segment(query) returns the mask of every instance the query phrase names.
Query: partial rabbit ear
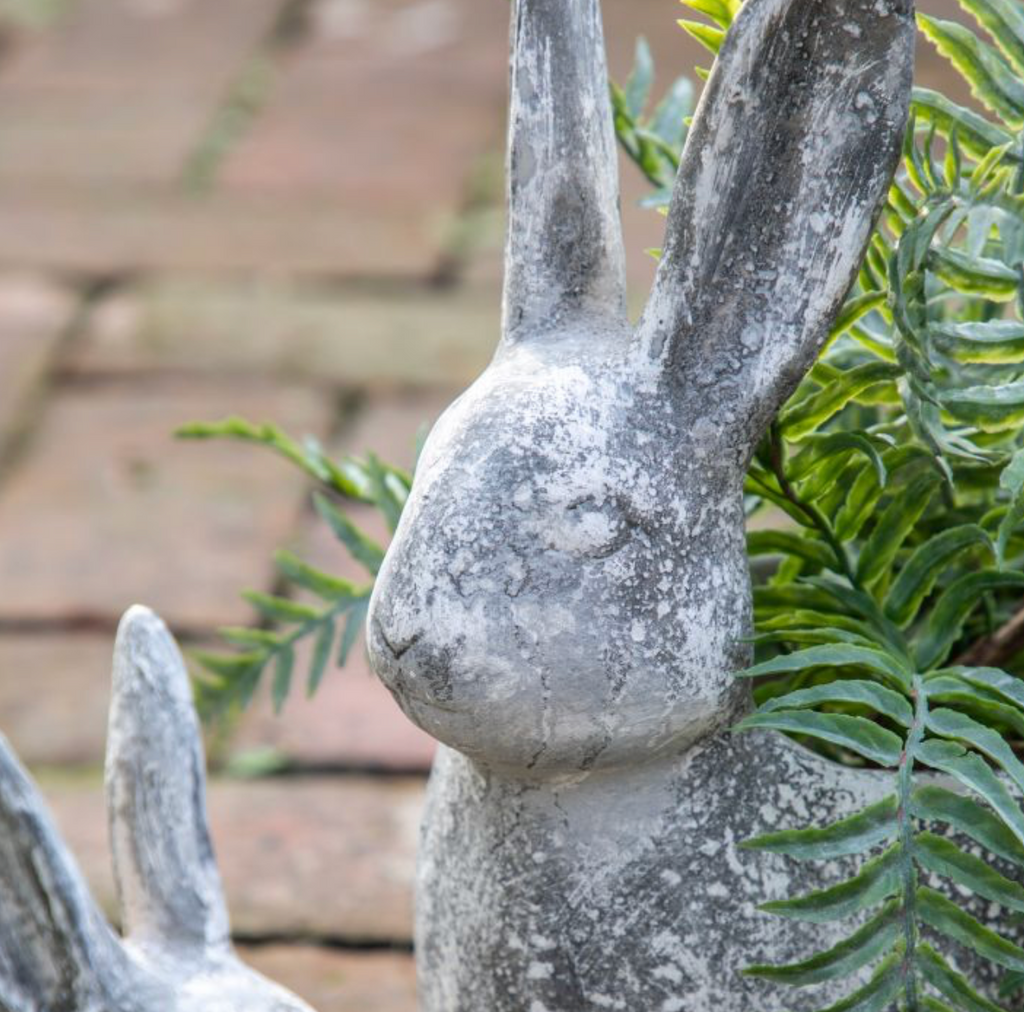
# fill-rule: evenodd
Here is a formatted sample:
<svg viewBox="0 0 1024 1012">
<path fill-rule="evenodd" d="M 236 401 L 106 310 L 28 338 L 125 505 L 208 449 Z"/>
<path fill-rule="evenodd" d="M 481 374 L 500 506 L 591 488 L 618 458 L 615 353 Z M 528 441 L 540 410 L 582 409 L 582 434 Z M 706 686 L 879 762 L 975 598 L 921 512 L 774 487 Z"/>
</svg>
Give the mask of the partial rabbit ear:
<svg viewBox="0 0 1024 1012">
<path fill-rule="evenodd" d="M 609 94 L 600 0 L 515 0 L 512 18 L 512 64 L 508 167 L 508 236 L 506 245 L 503 335 L 506 342 L 534 333 L 568 313 L 595 312 L 625 318 L 625 267 L 618 203 L 617 152 Z"/>
<path fill-rule="evenodd" d="M 228 917 L 208 831 L 205 803 L 205 761 L 187 674 L 176 644 L 162 621 L 150 610 L 134 606 L 122 619 L 116 641 L 106 769 L 107 794 L 113 854 L 125 935 L 133 942 L 145 946 L 153 942 L 160 950 L 183 948 L 199 950 L 228 948 Z"/>
<path fill-rule="evenodd" d="M 0 735 L 0 1008 L 12 1012 L 65 1009 L 121 1008 L 112 998 L 118 993 L 129 993 L 140 981 L 103 915 L 98 911 L 74 861 L 63 844 L 40 795 L 4 739 Z"/>
<path fill-rule="evenodd" d="M 754 441 L 813 361 L 854 278 L 900 154 L 912 79 L 914 26 L 912 0 L 747 0 L 725 41 L 703 95 L 686 145 L 670 211 L 664 255 L 638 333 L 641 348 L 664 365 L 702 413 Z"/>
</svg>

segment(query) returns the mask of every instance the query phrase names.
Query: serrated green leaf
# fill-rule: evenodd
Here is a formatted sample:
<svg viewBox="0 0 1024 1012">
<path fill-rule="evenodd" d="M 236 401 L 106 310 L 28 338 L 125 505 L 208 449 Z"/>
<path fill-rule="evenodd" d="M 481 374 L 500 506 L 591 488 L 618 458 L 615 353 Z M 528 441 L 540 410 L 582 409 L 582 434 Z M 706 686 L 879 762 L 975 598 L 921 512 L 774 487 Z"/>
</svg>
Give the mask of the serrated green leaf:
<svg viewBox="0 0 1024 1012">
<path fill-rule="evenodd" d="M 654 63 L 650 48 L 645 38 L 641 36 L 637 38 L 633 70 L 625 83 L 624 94 L 627 108 L 633 119 L 638 119 L 647 105 L 654 76 Z"/>
<path fill-rule="evenodd" d="M 983 596 L 987 591 L 1016 590 L 1024 589 L 1024 574 L 985 570 L 980 572 L 971 573 L 955 581 L 939 598 L 929 617 L 924 633 L 916 649 L 917 666 L 922 671 L 928 671 L 944 661 L 953 645 L 959 637 L 964 623 L 973 610 L 980 604 Z"/>
<path fill-rule="evenodd" d="M 841 884 L 792 899 L 769 902 L 761 905 L 759 909 L 780 916 L 815 923 L 823 923 L 845 918 L 876 905 L 899 891 L 902 886 L 900 871 L 901 848 L 897 843 L 876 858 L 865 863 L 857 875 Z"/>
<path fill-rule="evenodd" d="M 916 549 L 901 570 L 886 598 L 884 607 L 886 616 L 900 626 L 905 626 L 915 618 L 922 602 L 932 591 L 940 575 L 961 554 L 973 548 L 984 547 L 994 554 L 994 548 L 990 537 L 979 525 L 967 524 L 944 531 L 930 539 Z"/>
<path fill-rule="evenodd" d="M 255 670 L 259 670 L 266 660 L 266 651 L 254 651 L 236 654 L 221 654 L 199 650 L 191 651 L 190 656 L 205 669 L 213 674 L 232 681 L 246 677 Z"/>
<path fill-rule="evenodd" d="M 933 18 L 919 12 L 918 24 L 922 32 L 957 69 L 970 86 L 975 97 L 999 116 L 1019 129 L 1024 123 L 1024 85 L 1018 80 L 999 54 L 966 27 L 956 23 Z"/>
<path fill-rule="evenodd" d="M 765 632 L 777 631 L 784 634 L 788 630 L 820 628 L 828 630 L 844 631 L 852 635 L 871 641 L 874 647 L 885 646 L 877 633 L 867 622 L 832 612 L 824 613 L 799 609 L 794 610 L 783 610 L 773 617 L 759 622 L 757 627 Z"/>
<path fill-rule="evenodd" d="M 882 291 L 870 291 L 849 298 L 838 315 L 831 329 L 831 336 L 835 337 L 844 333 L 867 314 L 885 305 L 886 293 Z"/>
<path fill-rule="evenodd" d="M 959 1011 L 932 996 L 926 994 L 920 998 L 921 1009 L 925 1012 L 957 1012 Z"/>
<path fill-rule="evenodd" d="M 981 257 L 973 258 L 955 249 L 935 245 L 929 252 L 927 259 L 928 267 L 951 288 L 963 294 L 983 297 L 995 301 L 1009 301 L 1016 297 L 1018 278 L 1015 270 L 998 260 Z"/>
<path fill-rule="evenodd" d="M 853 432 L 838 432 L 807 437 L 803 444 L 806 448 L 791 462 L 788 474 L 791 481 L 801 481 L 827 461 L 840 458 L 840 467 L 847 455 L 855 452 L 864 456 L 874 468 L 880 485 L 884 485 L 887 479 L 887 472 L 881 456 L 869 438 L 861 433 Z M 817 495 L 808 491 L 809 497 L 813 500 Z"/>
<path fill-rule="evenodd" d="M 342 601 L 359 596 L 362 591 L 349 581 L 332 576 L 305 563 L 291 552 L 280 550 L 275 555 L 275 562 L 281 573 L 294 583 L 327 601 Z"/>
<path fill-rule="evenodd" d="M 326 670 L 330 657 L 335 635 L 335 625 L 333 621 L 323 623 L 317 635 L 307 680 L 307 697 L 311 698 L 316 692 L 320 685 Z"/>
<path fill-rule="evenodd" d="M 1018 993 L 1024 985 L 1024 972 L 1015 971 L 1011 971 L 1006 973 L 1000 983 L 999 990 L 999 995 L 1002 997 L 1009 996 Z"/>
<path fill-rule="evenodd" d="M 832 645 L 809 648 L 774 658 L 737 673 L 737 677 L 755 677 L 820 668 L 837 667 L 852 667 L 865 668 L 891 678 L 901 684 L 909 684 L 910 673 L 897 659 L 882 651 L 849 645 Z"/>
<path fill-rule="evenodd" d="M 916 477 L 906 489 L 900 491 L 882 513 L 871 535 L 863 547 L 858 561 L 857 576 L 858 582 L 864 585 L 875 583 L 891 566 L 896 555 L 906 538 L 913 529 L 929 504 L 936 488 L 941 480 L 935 472 L 927 472 Z"/>
<path fill-rule="evenodd" d="M 275 713 L 280 714 L 290 690 L 293 675 L 295 659 L 294 650 L 291 645 L 284 645 L 279 650 L 276 656 L 274 677 L 272 687 L 272 700 Z"/>
<path fill-rule="evenodd" d="M 1011 383 L 987 386 L 976 386 L 962 389 L 941 391 L 939 397 L 942 407 L 959 420 L 978 427 L 987 432 L 1001 432 L 1018 428 L 1024 421 L 1024 380 Z"/>
<path fill-rule="evenodd" d="M 850 995 L 820 1012 L 885 1012 L 903 988 L 903 975 L 901 971 L 901 964 L 903 949 L 902 945 L 898 944 L 893 954 L 881 963 L 869 982 Z"/>
<path fill-rule="evenodd" d="M 899 906 L 898 901 L 890 901 L 882 910 L 851 935 L 828 950 L 799 963 L 778 966 L 756 965 L 745 968 L 743 974 L 795 986 L 804 986 L 847 977 L 887 953 L 900 936 L 902 925 L 898 918 Z"/>
<path fill-rule="evenodd" d="M 273 621 L 285 623 L 307 622 L 317 620 L 321 614 L 316 608 L 285 598 L 256 591 L 244 591 L 241 596 L 251 604 L 264 616 Z"/>
<path fill-rule="evenodd" d="M 841 376 L 818 391 L 784 410 L 779 417 L 779 425 L 787 440 L 797 441 L 813 432 L 862 393 L 879 383 L 897 378 L 902 372 L 898 367 L 885 362 L 872 362 L 844 371 Z"/>
<path fill-rule="evenodd" d="M 1012 134 L 969 109 L 955 103 L 942 94 L 929 89 L 915 87 L 913 91 L 913 110 L 921 124 L 936 126 L 944 135 L 949 136 L 955 128 L 961 146 L 975 157 L 982 158 L 993 148 L 1013 144 L 1014 138 Z"/>
<path fill-rule="evenodd" d="M 823 543 L 791 532 L 769 529 L 751 531 L 747 532 L 747 549 L 750 556 L 786 554 L 796 557 L 817 566 L 826 566 L 836 563 L 833 554 Z"/>
<path fill-rule="evenodd" d="M 347 662 L 349 655 L 363 628 L 369 606 L 369 596 L 367 595 L 350 610 L 347 617 L 339 648 L 338 664 L 343 667 Z"/>
<path fill-rule="evenodd" d="M 955 971 L 935 949 L 926 943 L 919 943 L 915 952 L 917 968 L 926 981 L 965 1012 L 1004 1012 L 1004 1010 L 975 991 L 964 976 Z"/>
<path fill-rule="evenodd" d="M 688 78 L 682 77 L 676 80 L 656 107 L 651 116 L 649 127 L 675 154 L 674 166 L 678 167 L 679 158 L 686 133 L 685 121 L 693 108 L 693 86 Z M 671 194 L 667 192 L 666 199 Z"/>
<path fill-rule="evenodd" d="M 826 826 L 782 831 L 762 835 L 743 842 L 742 847 L 782 854 L 797 860 L 829 860 L 839 857 L 862 853 L 878 844 L 892 840 L 897 830 L 896 817 L 899 802 L 895 795 L 891 795 L 867 807 L 856 814 Z"/>
<path fill-rule="evenodd" d="M 1024 736 L 1024 713 L 1016 707 L 1003 702 L 989 690 L 974 685 L 961 678 L 949 675 L 936 676 L 935 672 L 927 677 L 927 688 L 929 699 L 964 712 L 992 728 L 1011 728 L 1016 734 Z"/>
<path fill-rule="evenodd" d="M 961 6 L 972 14 L 989 33 L 1016 71 L 1019 76 L 1024 77 L 1024 12 L 1015 0 L 959 0 Z"/>
<path fill-rule="evenodd" d="M 940 933 L 972 949 L 988 960 L 1012 970 L 1024 970 L 1024 950 L 984 926 L 964 910 L 938 892 L 926 886 L 920 886 L 916 893 L 917 910 L 922 920 Z"/>
<path fill-rule="evenodd" d="M 966 714 L 943 707 L 928 711 L 927 728 L 939 736 L 967 743 L 986 755 L 1003 769 L 1019 788 L 1024 792 L 1024 765 L 1016 757 L 1006 740 L 998 732 L 987 727 Z"/>
<path fill-rule="evenodd" d="M 725 38 L 725 32 L 702 23 L 680 18 L 678 23 L 687 33 L 712 53 L 717 55 Z"/>
<path fill-rule="evenodd" d="M 1024 814 L 1006 787 L 982 758 L 951 741 L 929 740 L 920 745 L 915 752 L 916 760 L 950 775 L 972 790 L 988 803 L 1018 840 L 1024 843 Z"/>
<path fill-rule="evenodd" d="M 853 540 L 860 532 L 867 520 L 873 515 L 877 504 L 884 492 L 884 487 L 878 480 L 877 472 L 870 468 L 863 468 L 841 499 L 841 505 L 835 515 L 834 526 L 836 536 L 844 543 Z"/>
<path fill-rule="evenodd" d="M 1000 523 L 997 533 L 996 552 L 999 565 L 1003 565 L 1010 539 L 1014 531 L 1024 519 L 1024 450 L 1017 450 L 1000 475 L 1000 488 L 1008 494 L 1009 502 L 1006 513 Z"/>
<path fill-rule="evenodd" d="M 324 496 L 316 494 L 313 500 L 318 513 L 328 524 L 335 535 L 348 550 L 354 559 L 367 569 L 370 574 L 376 576 L 385 556 L 384 549 L 365 534 L 343 513 Z"/>
<path fill-rule="evenodd" d="M 913 710 L 904 696 L 877 683 L 863 680 L 842 679 L 809 688 L 797 690 L 772 699 L 760 706 L 757 712 L 766 713 L 781 709 L 794 709 L 817 706 L 822 703 L 845 703 L 865 705 L 879 714 L 888 716 L 907 727 L 913 725 Z"/>
<path fill-rule="evenodd" d="M 272 650 L 279 646 L 283 638 L 281 633 L 259 628 L 245 627 L 222 627 L 218 629 L 218 634 L 229 643 L 241 647 Z"/>
<path fill-rule="evenodd" d="M 996 668 L 984 667 L 959 666 L 941 670 L 963 679 L 971 684 L 990 690 L 1024 710 L 1024 681 L 1016 676 Z"/>
<path fill-rule="evenodd" d="M 920 832 L 914 838 L 914 858 L 923 868 L 948 878 L 982 896 L 1012 910 L 1024 911 L 1024 887 L 1000 874 L 983 860 L 962 850 L 953 842 L 929 832 Z"/>
<path fill-rule="evenodd" d="M 1024 324 L 1008 320 L 979 321 L 954 323 L 946 321 L 931 324 L 928 329 L 929 336 L 942 351 L 958 362 L 969 364 L 1018 364 L 1024 361 Z"/>
<path fill-rule="evenodd" d="M 926 785 L 916 789 L 911 797 L 911 812 L 918 819 L 942 822 L 965 834 L 997 856 L 1024 867 L 1024 845 L 996 815 L 966 795 L 961 795 L 937 785 Z"/>
<path fill-rule="evenodd" d="M 903 744 L 899 736 L 864 718 L 840 714 L 830 714 L 796 710 L 753 714 L 736 725 L 736 730 L 741 731 L 759 728 L 770 729 L 813 737 L 847 749 L 883 766 L 894 766 L 898 764 Z"/>
<path fill-rule="evenodd" d="M 786 614 L 797 611 L 843 614 L 849 614 L 848 610 L 839 602 L 831 598 L 814 587 L 801 584 L 790 584 L 783 586 L 758 586 L 754 588 L 754 605 L 760 620 L 779 613 Z"/>
<path fill-rule="evenodd" d="M 734 14 L 727 3 L 722 0 L 682 0 L 683 4 L 696 12 L 705 14 L 714 21 L 721 29 L 726 30 L 731 26 Z"/>
</svg>

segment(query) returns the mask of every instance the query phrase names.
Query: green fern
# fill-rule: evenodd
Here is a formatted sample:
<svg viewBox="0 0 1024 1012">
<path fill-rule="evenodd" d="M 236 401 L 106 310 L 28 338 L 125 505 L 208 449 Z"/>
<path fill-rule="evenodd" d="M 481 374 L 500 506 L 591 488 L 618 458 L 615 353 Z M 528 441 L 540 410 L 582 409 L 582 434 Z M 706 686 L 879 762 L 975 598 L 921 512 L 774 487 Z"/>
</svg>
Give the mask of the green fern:
<svg viewBox="0 0 1024 1012">
<path fill-rule="evenodd" d="M 198 439 L 226 438 L 266 447 L 299 468 L 321 486 L 313 498 L 316 511 L 356 562 L 366 570 L 369 582 L 357 585 L 314 568 L 291 553 L 282 550 L 274 557 L 281 578 L 292 590 L 305 592 L 315 603 L 253 591 L 242 594 L 263 619 L 261 627 L 220 629 L 221 637 L 236 650 L 229 653 L 194 652 L 194 657 L 206 673 L 196 680 L 197 702 L 205 717 L 219 716 L 233 708 L 246 706 L 269 671 L 273 673 L 271 691 L 275 709 L 280 710 L 291 690 L 296 664 L 296 648 L 304 639 L 314 642 L 306 678 L 307 694 L 314 694 L 332 661 L 344 667 L 362 631 L 374 579 L 384 558 L 385 548 L 358 527 L 338 503 L 364 503 L 379 509 L 392 533 L 396 527 L 411 486 L 411 475 L 383 463 L 372 454 L 365 459 L 347 457 L 335 462 L 313 441 L 300 444 L 272 425 L 256 425 L 236 417 L 220 422 L 191 424 L 178 429 L 179 438 Z"/>
</svg>

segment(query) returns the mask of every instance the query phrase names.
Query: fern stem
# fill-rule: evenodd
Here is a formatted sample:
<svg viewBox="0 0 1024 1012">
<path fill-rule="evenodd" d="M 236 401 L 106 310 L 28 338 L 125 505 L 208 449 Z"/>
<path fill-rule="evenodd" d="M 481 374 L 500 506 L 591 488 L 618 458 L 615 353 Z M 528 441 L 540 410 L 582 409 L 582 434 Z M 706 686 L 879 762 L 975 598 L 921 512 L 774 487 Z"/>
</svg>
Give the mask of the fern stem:
<svg viewBox="0 0 1024 1012">
<path fill-rule="evenodd" d="M 905 948 L 901 969 L 904 980 L 905 1012 L 919 1012 L 919 1001 L 915 968 L 915 950 L 917 939 L 917 924 L 916 901 L 917 879 L 913 856 L 914 830 L 910 799 L 913 783 L 913 771 L 916 751 L 923 738 L 927 714 L 927 699 L 921 675 L 915 675 L 911 694 L 915 704 L 914 721 L 909 731 L 899 764 L 899 804 L 897 816 L 901 849 L 901 874 L 903 886 L 903 902 L 902 906 Z"/>
<path fill-rule="evenodd" d="M 802 512 L 819 532 L 833 554 L 839 568 L 855 589 L 861 589 L 846 551 L 824 514 L 815 506 L 802 500 L 790 483 L 785 472 L 785 444 L 782 438 L 777 424 L 773 424 L 770 431 L 770 453 L 772 470 L 782 494 L 798 509 Z"/>
<path fill-rule="evenodd" d="M 1024 194 L 1024 130 L 1017 137 L 1018 163 L 1014 176 L 1013 192 L 1019 195 Z M 1017 290 L 1017 305 L 1019 313 L 1024 320 L 1024 264 L 1017 264 L 1018 277 Z"/>
</svg>

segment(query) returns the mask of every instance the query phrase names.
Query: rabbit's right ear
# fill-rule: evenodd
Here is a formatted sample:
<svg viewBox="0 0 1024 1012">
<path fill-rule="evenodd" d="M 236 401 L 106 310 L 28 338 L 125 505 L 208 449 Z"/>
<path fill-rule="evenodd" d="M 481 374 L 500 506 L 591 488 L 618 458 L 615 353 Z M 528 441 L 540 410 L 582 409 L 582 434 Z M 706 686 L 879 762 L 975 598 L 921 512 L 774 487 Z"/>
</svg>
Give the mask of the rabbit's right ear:
<svg viewBox="0 0 1024 1012">
<path fill-rule="evenodd" d="M 107 795 L 115 873 L 120 898 L 124 933 L 132 942 L 159 950 L 225 950 L 230 947 L 227 911 L 208 831 L 205 801 L 205 761 L 188 678 L 179 650 L 163 622 L 150 610 L 134 606 L 122 619 L 116 640 L 106 768 Z"/>
<path fill-rule="evenodd" d="M 704 92 L 686 144 L 670 210 L 665 247 L 651 297 L 638 329 L 639 347 L 680 386 L 693 411 L 733 432 L 739 429 L 749 449 L 813 361 L 853 280 L 900 155 L 912 79 L 914 29 L 912 0 L 747 0 L 726 38 Z"/>
<path fill-rule="evenodd" d="M 0 735 L 0 1009 L 11 1012 L 66 1009 L 123 1008 L 117 996 L 131 993 L 143 985 L 102 914 L 96 907 L 78 869 L 61 840 L 41 796 L 7 744 Z"/>
</svg>

